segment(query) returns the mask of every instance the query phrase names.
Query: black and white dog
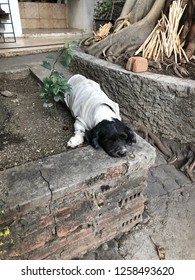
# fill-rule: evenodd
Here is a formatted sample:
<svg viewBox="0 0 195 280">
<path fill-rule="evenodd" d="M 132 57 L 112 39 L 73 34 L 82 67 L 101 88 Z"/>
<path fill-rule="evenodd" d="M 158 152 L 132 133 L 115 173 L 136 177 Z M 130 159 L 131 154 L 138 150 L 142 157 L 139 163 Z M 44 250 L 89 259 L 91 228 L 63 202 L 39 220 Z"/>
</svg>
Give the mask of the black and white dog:
<svg viewBox="0 0 195 280">
<path fill-rule="evenodd" d="M 67 144 L 68 147 L 74 148 L 83 143 L 85 138 L 95 149 L 102 147 L 106 153 L 113 157 L 120 157 L 125 156 L 127 151 L 126 144 L 130 145 L 136 142 L 136 137 L 134 132 L 126 125 L 121 120 L 118 104 L 109 99 L 105 93 L 100 88 L 99 84 L 81 75 L 78 74 L 73 76 L 68 80 L 68 84 L 71 86 L 72 90 L 70 95 L 65 94 L 65 98 L 64 99 L 66 104 L 70 109 L 75 119 L 74 128 L 74 136 L 70 138 Z"/>
</svg>

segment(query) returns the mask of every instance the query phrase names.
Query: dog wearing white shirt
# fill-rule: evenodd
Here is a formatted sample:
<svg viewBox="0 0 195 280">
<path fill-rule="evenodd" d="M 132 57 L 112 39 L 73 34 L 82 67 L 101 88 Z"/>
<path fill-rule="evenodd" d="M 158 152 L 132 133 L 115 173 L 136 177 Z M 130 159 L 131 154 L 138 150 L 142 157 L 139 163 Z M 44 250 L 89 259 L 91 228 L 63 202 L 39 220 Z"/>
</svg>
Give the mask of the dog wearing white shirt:
<svg viewBox="0 0 195 280">
<path fill-rule="evenodd" d="M 100 147 L 103 148 L 106 153 L 113 157 L 121 157 L 126 155 L 127 150 L 125 145 L 130 145 L 136 142 L 136 137 L 134 132 L 125 124 L 121 120 L 118 104 L 112 101 L 101 89 L 98 83 L 79 74 L 76 74 L 69 79 L 68 83 L 71 87 L 71 94 L 64 94 L 64 99 L 72 114 L 75 119 L 74 128 L 74 136 L 71 137 L 67 144 L 68 147 L 74 148 L 84 143 L 85 138 L 96 150 Z"/>
</svg>

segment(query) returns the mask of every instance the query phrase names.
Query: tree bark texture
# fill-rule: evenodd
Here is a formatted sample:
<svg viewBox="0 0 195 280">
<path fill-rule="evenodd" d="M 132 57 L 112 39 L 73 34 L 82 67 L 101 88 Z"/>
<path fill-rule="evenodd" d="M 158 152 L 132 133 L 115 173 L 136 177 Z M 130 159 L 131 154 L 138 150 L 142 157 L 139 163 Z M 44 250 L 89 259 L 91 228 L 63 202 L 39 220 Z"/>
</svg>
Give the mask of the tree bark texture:
<svg viewBox="0 0 195 280">
<path fill-rule="evenodd" d="M 115 61 L 115 59 L 123 53 L 135 50 L 140 46 L 149 35 L 153 29 L 163 9 L 165 4 L 165 0 L 151 0 L 147 1 L 133 0 L 127 0 L 122 11 L 120 18 L 125 17 L 125 13 L 129 19 L 130 23 L 129 27 L 124 28 L 117 32 L 111 34 L 103 40 L 88 47 L 86 52 L 97 57 L 101 57 L 103 53 L 109 61 Z M 129 18 L 131 14 L 132 20 Z M 142 7 L 142 13 L 141 10 L 141 5 Z"/>
</svg>

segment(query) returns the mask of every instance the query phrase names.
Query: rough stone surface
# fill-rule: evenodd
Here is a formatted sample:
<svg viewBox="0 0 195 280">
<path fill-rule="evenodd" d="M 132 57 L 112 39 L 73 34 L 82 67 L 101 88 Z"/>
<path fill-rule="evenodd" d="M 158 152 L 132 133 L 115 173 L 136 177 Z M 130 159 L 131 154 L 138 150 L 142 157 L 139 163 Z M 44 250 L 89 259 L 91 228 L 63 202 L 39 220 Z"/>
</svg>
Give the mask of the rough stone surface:
<svg viewBox="0 0 195 280">
<path fill-rule="evenodd" d="M 0 215 L 1 251 L 0 258 L 5 259 L 71 259 L 94 249 L 122 233 L 126 232 L 141 221 L 144 208 L 144 199 L 143 192 L 146 184 L 148 169 L 154 164 L 155 154 L 155 149 L 138 136 L 136 145 L 130 147 L 128 152 L 136 154 L 133 159 L 128 156 L 118 159 L 109 157 L 104 151 L 97 151 L 90 147 L 84 147 L 13 168 L 0 172 Z"/>
<path fill-rule="evenodd" d="M 102 88 L 108 96 L 120 104 L 120 108 L 123 114 L 136 123 L 140 123 L 151 127 L 154 133 L 160 133 L 167 138 L 176 138 L 181 140 L 181 142 L 193 142 L 195 134 L 195 81 L 182 79 L 158 74 L 148 73 L 142 73 L 136 74 L 123 69 L 119 66 L 107 62 L 81 52 L 76 52 L 74 59 L 71 65 L 71 71 L 74 73 L 80 73 L 100 83 Z"/>
<path fill-rule="evenodd" d="M 146 58 L 140 57 L 130 57 L 127 62 L 126 66 L 126 70 L 135 72 L 136 73 L 144 72 L 148 70 L 148 60 Z"/>
</svg>

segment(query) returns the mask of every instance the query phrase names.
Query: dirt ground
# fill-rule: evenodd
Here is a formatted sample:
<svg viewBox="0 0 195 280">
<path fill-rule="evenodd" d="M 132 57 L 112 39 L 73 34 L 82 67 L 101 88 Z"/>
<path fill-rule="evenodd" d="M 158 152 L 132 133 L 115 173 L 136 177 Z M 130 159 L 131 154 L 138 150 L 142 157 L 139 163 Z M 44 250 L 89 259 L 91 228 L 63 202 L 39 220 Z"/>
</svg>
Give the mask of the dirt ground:
<svg viewBox="0 0 195 280">
<path fill-rule="evenodd" d="M 149 71 L 158 74 L 162 74 L 166 75 L 179 77 L 184 79 L 188 78 L 187 79 L 195 80 L 195 59 L 193 59 L 188 63 L 179 64 L 176 68 L 175 66 L 177 65 L 167 61 L 167 62 L 163 64 L 159 65 L 159 69 L 157 64 L 151 63 L 149 61 Z"/>
<path fill-rule="evenodd" d="M 0 92 L 7 90 L 11 92 L 12 96 L 7 97 L 0 94 L 0 104 L 3 104 L 4 110 L 4 118 L 0 131 L 0 170 L 23 164 L 30 161 L 36 160 L 49 155 L 60 153 L 67 150 L 66 145 L 67 140 L 69 139 L 73 132 L 73 119 L 68 109 L 64 104 L 60 103 L 57 104 L 55 113 L 48 112 L 43 107 L 43 100 L 39 97 L 40 87 L 41 87 L 31 75 L 27 73 L 27 77 L 20 79 L 12 79 L 12 77 L 8 77 L 0 80 Z"/>
</svg>

